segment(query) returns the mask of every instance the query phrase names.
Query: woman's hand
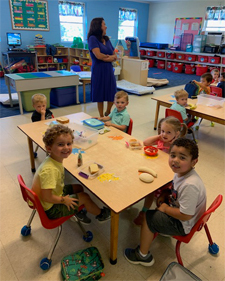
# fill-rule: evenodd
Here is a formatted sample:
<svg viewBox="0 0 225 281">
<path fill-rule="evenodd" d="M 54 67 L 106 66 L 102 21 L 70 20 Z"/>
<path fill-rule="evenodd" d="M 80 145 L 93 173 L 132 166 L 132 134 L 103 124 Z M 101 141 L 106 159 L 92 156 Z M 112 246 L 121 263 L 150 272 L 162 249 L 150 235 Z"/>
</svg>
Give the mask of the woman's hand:
<svg viewBox="0 0 225 281">
<path fill-rule="evenodd" d="M 77 205 L 78 207 L 78 204 L 76 202 L 79 200 L 75 198 L 71 198 L 69 195 L 65 195 L 67 196 L 63 197 L 64 201 L 63 204 L 67 206 L 67 207 L 70 212 L 70 208 L 72 208 L 74 210 Z"/>
</svg>

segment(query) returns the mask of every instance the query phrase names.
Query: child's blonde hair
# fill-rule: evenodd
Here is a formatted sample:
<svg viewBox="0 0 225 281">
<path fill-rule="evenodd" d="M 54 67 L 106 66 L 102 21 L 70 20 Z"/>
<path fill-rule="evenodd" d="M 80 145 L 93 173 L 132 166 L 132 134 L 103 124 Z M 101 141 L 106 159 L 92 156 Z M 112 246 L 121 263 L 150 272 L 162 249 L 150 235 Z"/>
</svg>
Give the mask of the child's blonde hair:
<svg viewBox="0 0 225 281">
<path fill-rule="evenodd" d="M 219 73 L 221 72 L 216 68 L 215 68 L 211 71 L 211 75 L 212 75 L 216 73 L 220 74 Z"/>
<path fill-rule="evenodd" d="M 165 118 L 160 120 L 160 134 L 161 132 L 161 127 L 164 122 L 167 124 L 172 126 L 175 132 L 178 132 L 179 130 L 180 134 L 179 137 L 184 137 L 187 133 L 188 129 L 186 124 L 185 123 L 181 123 L 178 119 L 172 116 L 169 116 Z"/>
<path fill-rule="evenodd" d="M 39 102 L 45 103 L 43 102 L 47 103 L 47 99 L 45 95 L 40 93 L 36 94 L 35 93 L 32 97 L 32 103 L 33 105 Z"/>
<path fill-rule="evenodd" d="M 127 92 L 124 91 L 120 91 L 115 94 L 115 99 L 126 98 L 124 99 L 128 102 L 129 99 L 128 96 Z"/>
<path fill-rule="evenodd" d="M 188 97 L 188 92 L 186 90 L 182 89 L 175 91 L 174 95 L 175 95 L 176 100 L 177 100 L 182 97 Z"/>
<path fill-rule="evenodd" d="M 46 147 L 47 146 L 52 146 L 57 137 L 61 135 L 65 135 L 70 134 L 72 138 L 72 141 L 74 138 L 73 131 L 68 127 L 60 124 L 58 125 L 54 125 L 54 126 L 47 129 L 43 137 L 43 141 Z"/>
</svg>

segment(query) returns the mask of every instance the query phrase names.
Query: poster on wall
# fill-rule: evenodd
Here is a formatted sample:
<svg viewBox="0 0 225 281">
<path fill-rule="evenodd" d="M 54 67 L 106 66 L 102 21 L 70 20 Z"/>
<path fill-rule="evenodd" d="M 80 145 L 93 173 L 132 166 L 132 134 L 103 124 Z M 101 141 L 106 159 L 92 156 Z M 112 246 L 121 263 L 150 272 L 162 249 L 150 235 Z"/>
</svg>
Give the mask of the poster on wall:
<svg viewBox="0 0 225 281">
<path fill-rule="evenodd" d="M 179 47 L 181 42 L 181 38 L 186 34 L 191 34 L 193 39 L 195 35 L 198 35 L 201 29 L 202 23 L 202 18 L 200 17 L 196 17 L 194 18 L 176 18 L 175 21 L 174 33 L 173 40 L 173 46 L 175 47 Z"/>
<path fill-rule="evenodd" d="M 11 16 L 12 24 L 12 29 L 21 30 L 34 30 L 49 31 L 48 9 L 47 2 L 48 1 L 40 0 L 9 0 Z"/>
</svg>

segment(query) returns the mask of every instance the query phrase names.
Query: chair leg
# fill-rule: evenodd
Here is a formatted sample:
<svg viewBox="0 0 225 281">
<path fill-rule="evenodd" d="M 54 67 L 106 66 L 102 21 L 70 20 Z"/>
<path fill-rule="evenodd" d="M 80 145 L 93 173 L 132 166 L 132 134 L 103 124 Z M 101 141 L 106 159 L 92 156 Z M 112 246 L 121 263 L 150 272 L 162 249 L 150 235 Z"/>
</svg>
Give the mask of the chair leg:
<svg viewBox="0 0 225 281">
<path fill-rule="evenodd" d="M 176 253 L 176 256 L 179 264 L 183 266 L 183 264 L 180 253 L 180 249 L 181 241 L 177 241 L 176 246 L 176 251 L 175 249 Z"/>
<path fill-rule="evenodd" d="M 34 217 L 36 213 L 36 209 L 33 209 L 33 210 L 28 221 L 26 225 L 27 227 L 31 227 L 30 226 Z"/>
<path fill-rule="evenodd" d="M 205 224 L 204 227 L 208 240 L 210 245 L 213 245 L 213 243 L 211 235 L 208 228 L 207 224 Z"/>
<path fill-rule="evenodd" d="M 192 133 L 193 140 L 196 144 L 197 143 L 194 133 L 193 129 L 191 128 L 189 128 L 191 135 Z"/>
<path fill-rule="evenodd" d="M 51 247 L 47 258 L 49 259 L 47 260 L 51 260 L 51 258 L 54 252 L 56 246 L 60 237 L 62 230 L 62 226 L 61 224 L 58 228 L 58 231 L 53 242 Z"/>
</svg>

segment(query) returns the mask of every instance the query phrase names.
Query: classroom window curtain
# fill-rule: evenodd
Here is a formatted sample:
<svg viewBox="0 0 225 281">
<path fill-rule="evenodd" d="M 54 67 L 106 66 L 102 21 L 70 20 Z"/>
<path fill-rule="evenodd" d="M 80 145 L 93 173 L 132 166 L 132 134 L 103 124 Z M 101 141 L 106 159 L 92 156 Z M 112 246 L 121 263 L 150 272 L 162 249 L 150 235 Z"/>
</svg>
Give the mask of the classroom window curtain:
<svg viewBox="0 0 225 281">
<path fill-rule="evenodd" d="M 75 16 L 79 17 L 84 15 L 84 3 L 75 2 L 63 1 L 59 1 L 59 15 L 64 16 Z"/>
<path fill-rule="evenodd" d="M 206 11 L 204 27 L 205 31 L 212 32 L 224 32 L 225 30 L 225 6 L 215 7 L 217 6 L 210 6 L 212 7 L 207 7 Z"/>
<path fill-rule="evenodd" d="M 129 21 L 136 21 L 137 19 L 137 10 L 126 8 L 119 8 L 119 20 L 124 21 L 128 20 Z"/>
</svg>

